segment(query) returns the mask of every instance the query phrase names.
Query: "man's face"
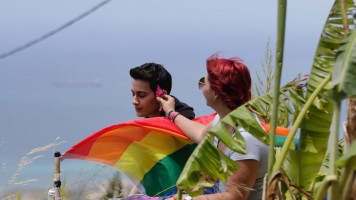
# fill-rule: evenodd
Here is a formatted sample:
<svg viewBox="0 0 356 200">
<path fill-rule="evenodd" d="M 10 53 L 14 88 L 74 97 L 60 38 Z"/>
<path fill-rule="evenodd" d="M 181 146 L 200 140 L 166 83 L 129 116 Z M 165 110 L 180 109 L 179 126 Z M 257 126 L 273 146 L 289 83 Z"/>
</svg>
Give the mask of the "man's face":
<svg viewBox="0 0 356 200">
<path fill-rule="evenodd" d="M 147 117 L 145 116 L 151 117 L 155 117 L 160 115 L 160 113 L 159 109 L 160 105 L 156 98 L 155 94 L 151 89 L 149 85 L 149 82 L 141 80 L 136 79 L 132 79 L 132 85 L 131 92 L 132 90 L 133 99 L 132 104 L 134 105 L 136 112 L 136 116 L 139 117 Z"/>
</svg>

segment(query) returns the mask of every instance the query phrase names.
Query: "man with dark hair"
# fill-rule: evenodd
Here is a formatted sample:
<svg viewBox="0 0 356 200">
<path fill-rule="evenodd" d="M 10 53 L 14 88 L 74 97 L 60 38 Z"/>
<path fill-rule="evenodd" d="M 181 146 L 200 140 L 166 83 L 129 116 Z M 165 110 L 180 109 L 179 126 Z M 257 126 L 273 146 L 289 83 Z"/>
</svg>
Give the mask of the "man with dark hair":
<svg viewBox="0 0 356 200">
<path fill-rule="evenodd" d="M 146 63 L 142 65 L 131 69 L 130 70 L 130 75 L 132 78 L 132 86 L 131 90 L 133 98 L 132 104 L 134 105 L 136 112 L 136 116 L 148 118 L 161 116 L 165 116 L 165 113 L 161 109 L 160 102 L 156 100 L 156 95 L 162 94 L 162 89 L 164 94 L 170 94 L 172 85 L 172 79 L 171 75 L 162 65 L 154 63 Z M 184 103 L 179 101 L 175 96 L 175 110 L 181 114 L 189 119 L 195 119 L 195 114 L 193 108 Z M 134 185 L 129 195 L 140 193 Z"/>
<path fill-rule="evenodd" d="M 172 86 L 172 79 L 171 75 L 162 65 L 154 63 L 146 63 L 142 65 L 131 69 L 130 70 L 130 76 L 133 78 L 131 92 L 132 90 L 133 99 L 132 104 L 134 105 L 137 117 L 150 117 L 165 116 L 165 113 L 160 111 L 160 103 L 156 99 L 156 94 L 162 89 L 166 94 L 170 94 Z M 175 96 L 175 110 L 181 114 L 189 119 L 193 119 L 195 115 L 193 108 L 184 103 L 179 101 Z"/>
</svg>

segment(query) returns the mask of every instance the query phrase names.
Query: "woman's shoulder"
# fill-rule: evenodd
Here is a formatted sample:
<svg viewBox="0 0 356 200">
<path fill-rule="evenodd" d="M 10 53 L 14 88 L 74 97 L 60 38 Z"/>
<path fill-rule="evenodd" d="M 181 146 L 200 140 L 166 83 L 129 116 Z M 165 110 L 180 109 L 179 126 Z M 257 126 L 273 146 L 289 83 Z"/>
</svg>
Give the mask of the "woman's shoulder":
<svg viewBox="0 0 356 200">
<path fill-rule="evenodd" d="M 268 146 L 262 142 L 254 136 L 249 132 L 244 129 L 245 128 L 239 127 L 238 128 L 238 129 L 245 141 L 247 145 L 251 146 L 255 146 L 257 148 L 259 147 L 263 149 L 267 148 L 268 150 Z"/>
<path fill-rule="evenodd" d="M 215 126 L 221 119 L 219 115 L 220 114 L 216 114 L 216 115 L 211 123 L 212 126 Z"/>
</svg>

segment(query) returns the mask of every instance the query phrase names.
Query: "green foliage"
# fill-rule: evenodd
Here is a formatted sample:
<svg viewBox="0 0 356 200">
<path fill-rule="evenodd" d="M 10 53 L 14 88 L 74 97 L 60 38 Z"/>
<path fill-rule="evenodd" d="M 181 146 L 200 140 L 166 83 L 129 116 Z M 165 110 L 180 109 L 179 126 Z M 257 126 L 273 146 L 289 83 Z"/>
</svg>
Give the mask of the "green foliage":
<svg viewBox="0 0 356 200">
<path fill-rule="evenodd" d="M 21 192 L 22 191 L 18 190 L 15 198 L 17 200 L 21 200 Z"/>
<path fill-rule="evenodd" d="M 280 102 L 278 112 L 278 116 L 277 125 L 283 127 L 289 127 L 294 121 L 297 115 L 299 114 L 301 107 L 303 107 L 305 102 L 304 95 L 304 89 L 306 86 L 307 77 L 301 78 L 300 75 L 298 77 L 285 85 L 281 87 L 280 91 L 281 95 L 279 99 Z M 254 113 L 258 116 L 260 120 L 266 123 L 270 122 L 271 113 L 270 112 L 270 108 L 273 102 L 272 91 L 271 92 L 256 97 L 247 103 L 247 107 Z"/>
<path fill-rule="evenodd" d="M 66 186 L 66 184 L 67 182 L 65 178 L 64 178 L 61 184 L 61 198 L 64 200 L 68 200 L 70 195 L 69 192 L 69 186 Z"/>
<path fill-rule="evenodd" d="M 216 181 L 219 180 L 226 182 L 228 176 L 235 172 L 239 167 L 236 162 L 233 161 L 214 146 L 209 138 L 211 138 L 211 134 L 208 135 L 196 148 L 188 160 L 177 182 L 177 189 L 185 191 L 192 196 L 198 195 L 203 193 L 202 187 L 209 187 L 213 186 Z"/>
<path fill-rule="evenodd" d="M 254 107 L 249 107 L 251 111 L 257 114 L 258 118 L 262 121 L 266 123 L 270 123 L 271 119 L 271 107 L 273 102 L 272 97 L 271 88 L 273 87 L 272 83 L 274 79 L 275 75 L 273 71 L 272 57 L 273 57 L 272 51 L 269 45 L 269 40 L 267 44 L 264 63 L 262 62 L 263 77 L 260 76 L 257 70 L 256 71 L 257 81 L 252 88 L 253 100 L 257 97 L 262 97 L 263 104 L 250 102 L 250 105 Z M 294 119 L 298 114 L 300 109 L 304 103 L 304 89 L 306 86 L 307 77 L 301 78 L 300 73 L 297 78 L 291 82 L 286 85 L 282 87 L 281 93 L 282 95 L 280 99 L 281 105 L 279 105 L 279 110 L 277 120 L 277 126 L 284 127 L 288 127 L 293 123 Z"/>
<path fill-rule="evenodd" d="M 314 191 L 312 192 L 316 193 L 316 192 L 321 186 L 322 182 L 328 174 L 329 170 L 330 158 L 330 150 L 328 150 L 323 160 L 322 165 L 315 180 L 314 181 Z M 338 157 L 341 157 L 343 154 L 344 143 L 342 139 L 338 144 Z M 340 175 L 342 171 L 342 167 L 340 166 L 338 166 L 338 174 Z"/>
<path fill-rule="evenodd" d="M 290 160 L 294 160 L 296 165 L 297 166 L 284 168 L 289 176 L 293 183 L 311 192 L 313 189 L 313 182 L 316 178 L 326 152 L 330 131 L 332 116 L 333 102 L 331 102 L 327 94 L 331 89 L 331 82 L 320 92 L 304 119 L 301 127 L 299 148 L 295 154 L 288 154 Z M 312 68 L 308 83 L 306 100 L 308 99 L 322 81 L 324 79 L 331 74 L 331 72 L 335 64 L 337 52 L 340 46 L 340 42 L 344 39 L 345 33 L 342 27 L 342 13 L 339 5 L 339 1 L 335 1 L 322 32 L 320 40 L 316 51 Z M 348 10 L 350 20 L 353 7 L 353 1 L 346 1 Z"/>
<path fill-rule="evenodd" d="M 336 1 L 329 15 L 326 23 L 322 32 L 320 40 L 316 51 L 307 89 L 307 97 L 308 99 L 323 79 L 325 79 L 331 72 L 335 62 L 337 50 L 340 46 L 339 44 L 344 38 L 343 32 L 340 32 L 340 27 L 342 22 L 342 18 L 338 2 Z M 315 152 L 326 151 L 326 147 L 330 131 L 329 131 L 331 122 L 333 103 L 328 100 L 327 96 L 324 95 L 326 91 L 330 91 L 330 84 L 327 85 L 329 86 L 322 90 L 310 110 L 311 110 L 305 118 L 301 131 L 301 141 L 300 150 L 310 152 Z M 318 137 L 314 136 L 318 135 Z"/>
<path fill-rule="evenodd" d="M 338 162 L 339 166 L 339 171 L 337 175 L 329 175 L 326 171 L 326 166 L 334 165 L 328 161 L 329 156 L 325 156 L 328 144 L 334 104 L 330 97 L 331 91 L 335 89 L 334 100 L 339 100 L 349 97 L 356 97 L 356 53 L 355 49 L 356 43 L 356 33 L 351 32 L 350 36 L 345 41 L 349 28 L 354 29 L 353 16 L 355 8 L 353 0 L 345 0 L 345 13 L 336 0 L 330 12 L 322 32 L 320 40 L 317 48 L 308 82 L 306 96 L 303 92 L 303 85 L 300 80 L 295 80 L 280 89 L 278 112 L 283 114 L 278 116 L 280 124 L 293 124 L 291 137 L 288 138 L 282 150 L 277 156 L 273 172 L 280 170 L 286 175 L 291 184 L 281 184 L 284 188 L 279 189 L 275 194 L 280 194 L 280 190 L 289 199 L 296 197 L 304 200 L 310 194 L 319 199 L 323 199 L 329 185 L 336 185 L 340 188 L 348 191 L 351 184 L 344 184 L 348 181 L 350 172 L 356 167 L 356 142 L 350 149 Z M 242 137 L 237 133 L 234 141 L 222 123 L 228 124 L 236 129 L 236 124 L 244 128 L 264 143 L 269 143 L 265 133 L 260 133 L 256 124 L 250 120 L 251 114 L 246 108 L 259 115 L 260 119 L 269 119 L 270 109 L 273 99 L 270 93 L 260 94 L 264 91 L 260 88 L 255 91 L 260 95 L 231 113 L 209 131 L 208 136 L 203 141 L 210 144 L 200 145 L 189 160 L 189 166 L 187 165 L 180 177 L 178 184 L 179 189 L 189 191 L 195 194 L 207 182 L 212 182 L 217 179 L 225 180 L 238 165 L 231 163 L 210 143 L 214 135 L 236 152 L 245 153 L 245 143 Z M 298 150 L 287 149 L 298 129 L 300 129 L 300 138 Z M 205 169 L 205 163 L 211 160 L 209 154 L 204 155 L 205 152 L 213 153 L 213 164 L 207 165 L 210 169 Z M 264 72 L 266 76 L 271 77 L 268 67 Z M 334 67 L 333 78 L 333 83 L 329 80 Z M 293 191 L 285 189 L 291 186 L 295 187 Z M 223 178 L 221 172 L 227 173 Z M 340 166 L 344 167 L 340 173 Z M 348 23 L 347 28 L 342 27 Z M 262 79 L 258 76 L 260 84 Z M 286 103 L 287 98 L 291 104 Z M 286 149 L 286 155 L 282 152 Z M 282 116 L 293 116 L 288 118 Z M 339 147 L 339 154 L 342 154 Z M 203 176 L 203 180 L 198 178 Z M 277 183 L 277 188 L 281 187 Z M 269 84 L 266 88 L 270 88 Z M 339 195 L 341 193 L 333 193 Z M 275 196 L 271 198 L 279 198 Z"/>
<path fill-rule="evenodd" d="M 353 143 L 349 149 L 344 155 L 340 156 L 339 161 L 338 159 L 337 164 L 341 166 L 345 166 L 349 163 L 356 158 L 356 142 L 353 142 Z M 356 169 L 356 165 L 352 165 L 352 168 Z"/>
<path fill-rule="evenodd" d="M 313 105 L 308 109 L 308 113 L 304 118 L 301 128 L 300 142 L 298 151 L 289 150 L 287 155 L 286 160 L 283 164 L 285 172 L 294 185 L 297 185 L 307 191 L 316 194 L 316 198 L 323 198 L 328 187 L 331 183 L 336 190 L 330 197 L 335 198 L 339 195 L 337 187 L 341 188 L 346 179 L 346 173 L 339 179 L 340 185 L 335 187 L 337 179 L 337 175 L 324 175 L 323 178 L 316 176 L 319 170 L 325 154 L 330 133 L 331 120 L 333 112 L 333 103 L 330 99 L 328 93 L 332 90 L 330 80 L 326 87 L 318 92 L 318 97 L 313 101 Z M 344 20 L 342 20 L 342 10 L 339 5 L 339 1 L 335 1 L 334 5 L 330 13 L 327 21 L 324 27 L 316 53 L 308 85 L 306 100 L 310 100 L 323 80 L 327 81 L 335 64 L 340 66 L 338 70 L 341 71 L 338 78 L 339 82 L 334 84 L 335 88 L 340 87 L 346 76 L 344 70 L 348 69 L 350 74 L 354 73 L 351 67 L 347 69 L 347 65 L 353 65 L 353 63 L 348 61 L 348 56 L 352 55 L 351 46 L 355 45 L 352 38 L 347 41 L 348 45 L 339 49 L 341 42 L 346 36 L 348 31 L 342 28 Z M 354 12 L 354 5 L 353 1 L 345 1 L 347 9 L 345 13 L 349 24 L 353 25 L 352 16 Z M 348 82 L 354 89 L 356 86 L 355 79 Z M 337 130 L 338 121 L 337 119 L 332 128 Z M 319 185 L 318 190 L 312 190 L 317 185 Z M 292 129 L 290 134 L 292 134 L 293 130 L 297 124 L 295 124 Z M 322 182 L 321 184 L 315 184 L 315 181 Z M 336 93 L 336 95 L 342 96 L 342 93 Z M 329 165 L 334 165 L 333 160 Z M 333 139 L 337 142 L 337 136 Z M 350 64 L 343 64 L 344 61 Z M 294 195 L 299 196 L 299 192 Z M 349 94 L 352 94 L 351 89 Z M 341 67 L 343 65 L 346 67 Z"/>
<path fill-rule="evenodd" d="M 258 84 L 255 83 L 254 86 L 256 86 L 252 88 L 252 97 L 254 98 L 268 93 L 271 91 L 272 83 L 274 78 L 273 65 L 272 63 L 273 59 L 273 54 L 269 44 L 269 40 L 268 40 L 266 48 L 265 59 L 261 64 L 263 72 L 263 77 L 260 76 L 257 70 L 256 69 L 256 74 L 258 82 Z"/>
<path fill-rule="evenodd" d="M 114 176 L 111 180 L 107 188 L 105 195 L 100 199 L 105 200 L 112 198 L 117 198 L 124 197 L 123 194 L 123 188 L 121 178 L 119 172 L 118 172 L 114 174 Z"/>
<path fill-rule="evenodd" d="M 335 66 L 332 72 L 332 87 L 334 88 L 334 92 L 333 96 L 335 100 L 339 101 L 348 98 L 356 98 L 356 87 L 354 87 L 356 84 L 356 33 L 354 30 L 345 40 L 341 42 L 341 46 L 338 52 L 336 61 Z"/>
</svg>

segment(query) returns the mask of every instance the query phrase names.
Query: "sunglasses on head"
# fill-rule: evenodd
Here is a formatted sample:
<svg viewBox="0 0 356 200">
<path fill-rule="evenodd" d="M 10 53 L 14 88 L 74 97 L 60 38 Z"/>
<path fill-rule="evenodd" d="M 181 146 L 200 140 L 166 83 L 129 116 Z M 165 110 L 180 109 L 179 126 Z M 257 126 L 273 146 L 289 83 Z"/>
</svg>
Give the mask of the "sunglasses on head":
<svg viewBox="0 0 356 200">
<path fill-rule="evenodd" d="M 200 79 L 198 83 L 199 90 L 200 89 L 202 89 L 204 87 L 205 83 L 205 77 L 204 77 L 200 78 Z"/>
</svg>

